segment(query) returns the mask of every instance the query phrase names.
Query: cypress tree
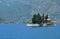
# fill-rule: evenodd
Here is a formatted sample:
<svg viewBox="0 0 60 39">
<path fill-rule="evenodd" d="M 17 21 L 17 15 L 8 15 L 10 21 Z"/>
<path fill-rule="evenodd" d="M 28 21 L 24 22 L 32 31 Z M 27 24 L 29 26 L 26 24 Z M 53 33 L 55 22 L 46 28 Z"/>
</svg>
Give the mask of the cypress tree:
<svg viewBox="0 0 60 39">
<path fill-rule="evenodd" d="M 41 16 L 38 12 L 37 17 L 39 21 L 41 18 Z"/>
<path fill-rule="evenodd" d="M 47 23 L 48 15 L 45 16 L 46 21 Z"/>
<path fill-rule="evenodd" d="M 44 13 L 42 16 L 42 21 L 44 24 Z"/>
<path fill-rule="evenodd" d="M 35 24 L 36 22 L 36 15 L 35 13 L 32 19 L 32 23 Z"/>
<path fill-rule="evenodd" d="M 41 16 L 38 12 L 37 17 L 37 23 L 40 24 L 41 24 L 42 20 L 41 21 Z"/>
</svg>

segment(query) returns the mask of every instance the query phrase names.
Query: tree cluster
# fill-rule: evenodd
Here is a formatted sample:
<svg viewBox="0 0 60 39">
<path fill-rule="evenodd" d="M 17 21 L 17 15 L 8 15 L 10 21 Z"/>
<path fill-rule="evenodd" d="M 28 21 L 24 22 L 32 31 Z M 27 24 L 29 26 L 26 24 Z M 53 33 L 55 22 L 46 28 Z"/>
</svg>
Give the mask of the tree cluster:
<svg viewBox="0 0 60 39">
<path fill-rule="evenodd" d="M 32 18 L 32 23 L 35 24 L 39 24 L 47 22 L 48 16 L 47 14 L 45 17 L 43 13 L 42 17 L 38 12 L 38 14 L 34 14 Z M 44 19 L 45 19 L 45 20 L 44 21 Z"/>
</svg>

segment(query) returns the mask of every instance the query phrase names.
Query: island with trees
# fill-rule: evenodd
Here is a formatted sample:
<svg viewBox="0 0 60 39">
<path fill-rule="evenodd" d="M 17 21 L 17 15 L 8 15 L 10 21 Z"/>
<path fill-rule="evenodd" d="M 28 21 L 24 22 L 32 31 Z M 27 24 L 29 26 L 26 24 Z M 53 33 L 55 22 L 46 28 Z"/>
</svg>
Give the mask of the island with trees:
<svg viewBox="0 0 60 39">
<path fill-rule="evenodd" d="M 31 20 L 31 22 L 28 22 L 30 23 L 26 25 L 29 26 L 52 26 L 53 25 L 53 21 L 52 23 L 51 18 L 49 18 L 48 14 L 46 15 L 42 14 L 41 16 L 38 12 L 38 14 L 34 14 Z"/>
</svg>

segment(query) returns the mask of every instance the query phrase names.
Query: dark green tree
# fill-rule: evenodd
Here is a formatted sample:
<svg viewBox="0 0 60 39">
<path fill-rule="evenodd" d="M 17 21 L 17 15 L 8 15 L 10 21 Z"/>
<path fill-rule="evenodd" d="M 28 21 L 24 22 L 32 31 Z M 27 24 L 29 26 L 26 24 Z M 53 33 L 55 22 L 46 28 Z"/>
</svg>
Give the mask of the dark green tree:
<svg viewBox="0 0 60 39">
<path fill-rule="evenodd" d="M 32 19 L 32 23 L 35 24 L 36 22 L 36 15 L 35 13 Z"/>
<path fill-rule="evenodd" d="M 41 24 L 42 21 L 41 16 L 38 12 L 37 16 L 35 13 L 32 19 L 32 23 L 35 24 L 35 23 L 40 24 Z"/>
<path fill-rule="evenodd" d="M 41 18 L 41 16 L 38 12 L 37 17 L 39 21 Z"/>
<path fill-rule="evenodd" d="M 44 18 L 45 18 L 43 13 L 42 17 L 42 21 L 44 24 Z"/>
<path fill-rule="evenodd" d="M 42 21 L 41 16 L 38 12 L 36 19 L 37 18 L 36 22 L 39 24 L 41 24 Z"/>
<path fill-rule="evenodd" d="M 47 23 L 48 15 L 48 13 L 45 17 Z"/>
</svg>

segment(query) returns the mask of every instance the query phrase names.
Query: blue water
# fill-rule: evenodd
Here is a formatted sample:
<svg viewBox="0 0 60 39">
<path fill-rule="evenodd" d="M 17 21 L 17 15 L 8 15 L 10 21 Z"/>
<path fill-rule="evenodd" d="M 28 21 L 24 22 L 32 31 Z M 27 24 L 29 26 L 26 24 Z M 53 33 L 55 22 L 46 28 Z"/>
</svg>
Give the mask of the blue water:
<svg viewBox="0 0 60 39">
<path fill-rule="evenodd" d="M 60 25 L 58 25 L 54 27 L 35 27 L 37 28 L 31 27 L 27 27 L 26 24 L 3 24 L 5 25 L 1 24 L 0 25 L 0 39 L 60 39 Z"/>
</svg>

